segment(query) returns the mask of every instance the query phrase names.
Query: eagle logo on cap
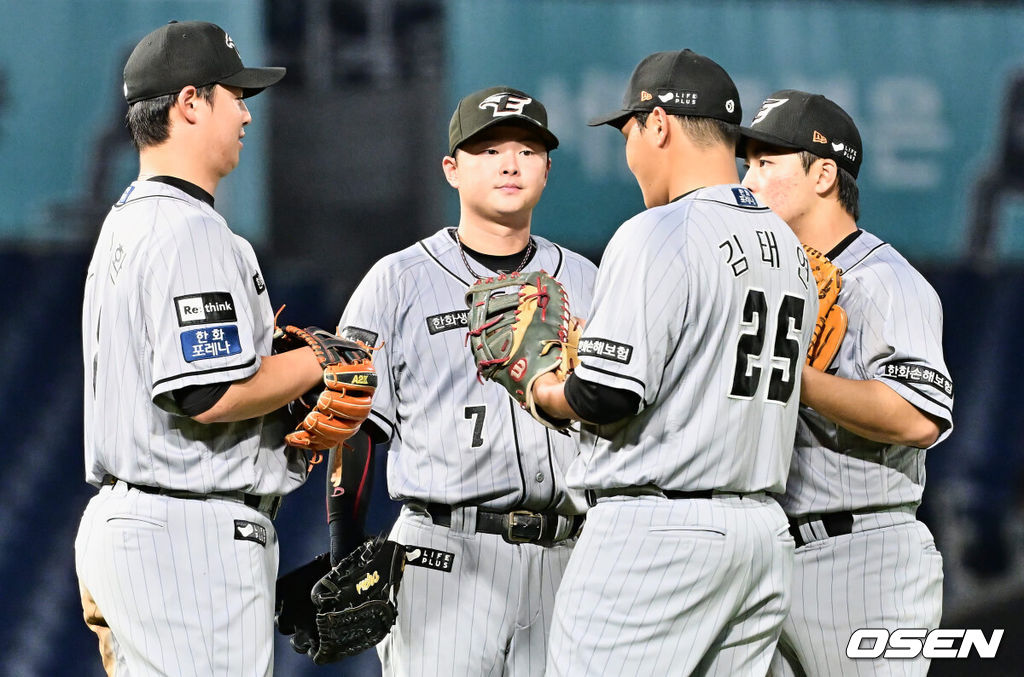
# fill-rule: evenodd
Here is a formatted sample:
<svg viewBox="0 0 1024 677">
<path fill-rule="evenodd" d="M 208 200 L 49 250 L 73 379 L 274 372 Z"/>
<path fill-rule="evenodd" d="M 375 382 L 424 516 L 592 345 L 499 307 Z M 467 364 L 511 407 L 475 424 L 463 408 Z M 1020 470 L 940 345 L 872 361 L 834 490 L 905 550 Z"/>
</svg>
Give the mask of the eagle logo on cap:
<svg viewBox="0 0 1024 677">
<path fill-rule="evenodd" d="M 482 110 L 489 108 L 493 109 L 492 117 L 498 117 L 512 115 L 524 115 L 523 110 L 525 106 L 533 101 L 532 98 L 516 96 L 506 92 L 490 95 L 482 101 L 478 107 Z"/>
<path fill-rule="evenodd" d="M 761 108 L 752 120 L 751 125 L 755 125 L 763 121 L 771 111 L 788 102 L 788 98 L 779 99 L 767 98 L 763 103 Z"/>
</svg>

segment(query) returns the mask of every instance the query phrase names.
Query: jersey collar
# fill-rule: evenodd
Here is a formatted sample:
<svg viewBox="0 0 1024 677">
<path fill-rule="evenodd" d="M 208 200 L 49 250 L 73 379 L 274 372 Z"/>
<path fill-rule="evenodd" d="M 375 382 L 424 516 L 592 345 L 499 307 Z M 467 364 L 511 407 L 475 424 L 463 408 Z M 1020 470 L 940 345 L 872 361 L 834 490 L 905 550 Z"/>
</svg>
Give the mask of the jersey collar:
<svg viewBox="0 0 1024 677">
<path fill-rule="evenodd" d="M 214 196 L 210 194 L 197 185 L 183 179 L 176 177 L 163 175 L 146 178 L 147 181 L 161 182 L 179 189 L 194 198 L 206 203 L 212 208 L 214 207 Z"/>
<path fill-rule="evenodd" d="M 824 255 L 830 260 L 833 260 L 845 250 L 860 236 L 863 231 L 857 229 L 842 240 L 828 252 Z"/>
</svg>

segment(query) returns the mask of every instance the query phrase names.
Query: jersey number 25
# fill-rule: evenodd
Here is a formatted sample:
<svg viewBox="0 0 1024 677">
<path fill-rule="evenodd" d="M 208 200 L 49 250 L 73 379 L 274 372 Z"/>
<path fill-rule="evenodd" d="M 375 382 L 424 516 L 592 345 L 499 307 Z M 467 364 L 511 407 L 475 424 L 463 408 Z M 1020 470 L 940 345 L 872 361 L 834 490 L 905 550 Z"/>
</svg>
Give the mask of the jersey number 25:
<svg viewBox="0 0 1024 677">
<path fill-rule="evenodd" d="M 730 396 L 747 399 L 754 397 L 760 384 L 762 368 L 755 363 L 760 362 L 765 345 L 768 304 L 765 293 L 758 289 L 748 289 L 743 310 L 743 323 L 751 325 L 749 330 L 741 333 L 737 343 L 735 368 Z M 771 366 L 766 400 L 784 404 L 790 399 L 795 386 L 795 372 L 798 365 L 802 363 L 799 340 L 788 337 L 792 330 L 799 332 L 802 328 L 805 300 L 797 296 L 785 295 L 782 300 L 777 315 L 774 346 L 772 356 L 774 361 L 784 362 L 785 367 Z"/>
</svg>

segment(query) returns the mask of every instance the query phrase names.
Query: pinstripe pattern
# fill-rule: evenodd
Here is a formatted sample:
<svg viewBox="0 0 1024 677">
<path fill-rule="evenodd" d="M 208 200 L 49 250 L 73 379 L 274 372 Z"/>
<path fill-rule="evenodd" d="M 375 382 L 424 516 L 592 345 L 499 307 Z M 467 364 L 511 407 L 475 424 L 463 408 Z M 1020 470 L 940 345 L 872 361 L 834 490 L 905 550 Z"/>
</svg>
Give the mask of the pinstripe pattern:
<svg viewBox="0 0 1024 677">
<path fill-rule="evenodd" d="M 862 628 L 937 628 L 942 608 L 942 559 L 926 526 L 912 518 L 924 490 L 926 450 L 873 442 L 847 431 L 807 407 L 802 407 L 786 494 L 779 500 L 792 518 L 843 510 L 855 511 L 854 534 L 834 537 L 800 528 L 803 536 L 817 539 L 796 551 L 794 605 L 782 633 L 772 675 L 810 674 L 815 675 L 925 675 L 927 660 L 847 660 L 845 648 L 854 630 Z M 949 380 L 942 352 L 942 308 L 936 293 L 923 277 L 892 247 L 863 230 L 833 261 L 843 270 L 843 287 L 839 300 L 850 320 L 846 335 L 831 370 L 841 377 L 859 380 L 879 379 L 916 407 L 941 420 L 939 443 L 952 432 L 952 384 L 947 388 L 912 376 L 925 370 Z M 888 507 L 890 511 L 860 515 L 856 511 L 875 511 Z"/>
<path fill-rule="evenodd" d="M 396 500 L 508 510 L 523 508 L 572 515 L 586 509 L 581 492 L 567 489 L 562 473 L 578 452 L 578 437 L 557 434 L 538 424 L 510 398 L 502 387 L 492 382 L 478 382 L 471 352 L 465 346 L 465 292 L 475 279 L 468 273 L 450 228 L 377 262 L 354 292 L 339 322 L 342 333 L 369 332 L 381 348 L 374 355 L 379 381 L 370 418 L 391 437 L 388 465 L 388 491 Z M 511 545 L 498 536 L 473 532 L 475 508 L 456 510 L 450 528 L 440 527 L 405 508 L 390 537 L 403 544 L 436 548 L 456 555 L 452 573 L 408 566 L 400 588 L 398 625 L 378 648 L 385 675 L 426 677 L 531 676 L 543 673 L 550 614 L 570 546 Z M 567 288 L 572 313 L 588 316 L 596 267 L 581 256 L 534 235 L 538 249 L 526 269 L 548 271 Z"/>
<path fill-rule="evenodd" d="M 937 294 L 922 276 L 895 250 L 870 233 L 862 232 L 834 261 L 843 269 L 843 288 L 838 302 L 847 310 L 850 326 L 833 365 L 836 375 L 856 380 L 879 379 L 918 408 L 946 423 L 936 444 L 946 438 L 952 430 L 952 395 L 933 385 L 885 375 L 890 365 L 927 368 L 945 377 L 949 376 L 942 354 L 942 309 Z M 782 504 L 790 516 L 835 511 L 920 503 L 925 480 L 925 451 L 909 447 L 871 442 L 847 431 L 808 408 L 802 406 L 792 466 Z"/>
<path fill-rule="evenodd" d="M 927 527 L 909 517 L 906 523 L 886 528 L 877 528 L 810 543 L 797 551 L 794 569 L 793 607 L 784 624 L 778 652 L 773 660 L 771 674 L 775 677 L 803 674 L 830 677 L 893 675 L 919 676 L 927 673 L 929 661 L 922 658 L 912 660 L 846 659 L 846 648 L 853 630 L 861 628 L 937 628 L 940 622 L 942 594 L 942 558 Z"/>
<path fill-rule="evenodd" d="M 594 310 L 581 339 L 604 338 L 635 348 L 628 364 L 584 355 L 576 375 L 586 380 L 630 390 L 640 395 L 646 405 L 639 415 L 611 425 L 584 429 L 581 458 L 569 469 L 570 484 L 594 489 L 651 484 L 671 490 L 723 489 L 742 492 L 783 490 L 796 422 L 800 368 L 771 357 L 776 341 L 776 318 L 784 294 L 803 301 L 802 330 L 789 329 L 788 335 L 799 343 L 801 357 L 806 352 L 816 315 L 816 294 L 806 277 L 806 257 L 788 226 L 765 208 L 739 208 L 729 185 L 699 190 L 666 206 L 650 209 L 622 225 L 607 246 L 598 275 Z M 749 362 L 761 370 L 755 395 L 747 398 L 731 396 L 739 340 L 753 329 L 741 317 L 751 290 L 762 291 L 767 300 L 767 317 L 755 318 L 765 332 L 764 349 Z M 794 368 L 795 387 L 784 404 L 768 400 L 771 369 Z M 759 232 L 770 234 L 777 244 L 778 268 L 763 261 Z M 730 265 L 730 250 L 738 263 L 741 247 L 745 264 Z"/>
<path fill-rule="evenodd" d="M 131 483 L 205 494 L 239 490 L 255 494 L 285 494 L 305 481 L 306 465 L 300 451 L 284 449 L 287 421 L 277 414 L 233 423 L 203 425 L 181 414 L 169 392 L 183 386 L 219 383 L 251 376 L 260 366 L 260 355 L 269 355 L 274 317 L 254 252 L 210 206 L 165 183 L 140 181 L 133 183 L 105 220 L 89 269 L 83 307 L 83 343 L 85 367 L 85 462 L 87 482 L 98 485 L 106 473 Z M 132 675 L 269 676 L 273 663 L 273 592 L 278 562 L 277 538 L 270 521 L 255 510 L 227 500 L 184 499 L 143 493 L 120 484 L 102 489 L 90 502 L 81 522 L 75 547 L 79 580 L 90 590 L 115 635 L 119 662 Z M 229 325 L 239 338 L 217 357 L 187 361 L 182 333 Z M 232 320 L 183 324 L 176 298 L 205 294 L 230 301 Z M 235 539 L 235 518 L 266 526 L 267 544 Z"/>
<path fill-rule="evenodd" d="M 547 675 L 764 675 L 788 605 L 793 545 L 783 512 L 771 498 L 762 498 L 728 496 L 707 500 L 668 500 L 654 497 L 602 499 L 592 508 L 557 596 Z"/>
<path fill-rule="evenodd" d="M 305 463 L 297 451 L 284 452 L 283 436 L 288 431 L 284 419 L 272 415 L 239 422 L 205 425 L 178 414 L 168 392 L 184 386 L 226 382 L 250 376 L 260 367 L 259 355 L 269 355 L 274 315 L 266 292 L 258 293 L 252 279 L 260 270 L 251 245 L 230 231 L 222 217 L 206 204 L 169 185 L 148 181 L 134 182 L 128 198 L 113 208 L 104 224 L 88 271 L 83 314 L 86 479 L 97 486 L 106 472 L 133 483 L 207 493 L 215 491 L 241 490 L 258 494 L 285 494 L 305 480 Z M 205 292 L 230 292 L 237 320 L 241 352 L 233 355 L 185 362 L 174 297 Z"/>
<path fill-rule="evenodd" d="M 508 545 L 498 535 L 476 534 L 470 529 L 437 527 L 427 517 L 405 508 L 391 532 L 391 538 L 403 543 L 435 548 L 455 554 L 452 573 L 407 566 L 399 594 L 397 624 L 387 639 L 378 647 L 384 674 L 405 677 L 428 675 L 459 677 L 528 677 L 543 674 L 548 632 L 555 596 L 572 548 L 569 543 L 548 547 L 532 545 Z"/>
<path fill-rule="evenodd" d="M 278 565 L 278 548 L 275 528 L 266 517 L 242 504 L 219 500 L 183 500 L 129 490 L 123 482 L 114 487 L 104 487 L 86 508 L 75 546 L 79 579 L 91 592 L 117 638 L 118 654 L 134 677 L 142 675 L 208 676 L 271 675 L 273 663 L 272 623 L 273 609 L 273 587 Z M 263 525 L 267 531 L 267 546 L 233 539 L 235 518 Z"/>
<path fill-rule="evenodd" d="M 454 505 L 475 505 L 496 509 L 528 508 L 538 510 L 557 508 L 569 515 L 583 511 L 582 494 L 566 492 L 561 470 L 577 455 L 577 438 L 557 434 L 541 426 L 511 400 L 499 384 L 477 381 L 475 363 L 465 344 L 465 320 L 446 323 L 444 329 L 431 334 L 429 318 L 466 315 L 465 292 L 473 281 L 447 228 L 419 243 L 382 259 L 369 272 L 353 294 L 339 322 L 343 334 L 354 327 L 372 332 L 383 345 L 374 358 L 380 381 L 374 397 L 371 419 L 386 433 L 393 435 L 388 464 L 388 490 L 395 500 L 416 500 Z M 571 312 L 586 318 L 590 305 L 595 268 L 588 260 L 534 235 L 538 250 L 527 268 L 547 270 L 568 289 Z M 475 432 L 480 415 L 482 411 L 482 430 Z"/>
<path fill-rule="evenodd" d="M 598 274 L 593 313 L 581 339 L 580 378 L 636 392 L 644 400 L 642 412 L 610 426 L 584 427 L 581 455 L 567 473 L 569 486 L 602 489 L 647 485 L 678 491 L 715 489 L 752 494 L 742 498 L 727 493 L 708 499 L 670 500 L 658 497 L 601 499 L 591 511 L 557 595 L 549 651 L 548 675 L 753 675 L 766 673 L 788 605 L 793 545 L 781 507 L 761 491 L 783 489 L 796 423 L 800 369 L 816 316 L 816 293 L 801 246 L 787 225 L 740 188 L 718 186 L 697 190 L 670 204 L 648 210 L 622 225 L 607 246 Z M 585 353 L 587 340 L 605 340 L 632 347 L 631 357 L 620 359 Z"/>
</svg>

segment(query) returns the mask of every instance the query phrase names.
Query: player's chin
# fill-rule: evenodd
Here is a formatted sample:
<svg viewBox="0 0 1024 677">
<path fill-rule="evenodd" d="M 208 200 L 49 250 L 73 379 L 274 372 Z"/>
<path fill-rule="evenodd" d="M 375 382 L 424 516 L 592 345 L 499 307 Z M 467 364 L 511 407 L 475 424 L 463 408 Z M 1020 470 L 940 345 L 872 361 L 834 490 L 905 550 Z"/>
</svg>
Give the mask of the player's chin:
<svg viewBox="0 0 1024 677">
<path fill-rule="evenodd" d="M 531 210 L 538 204 L 540 197 L 539 192 L 535 194 L 525 191 L 521 191 L 514 194 L 501 196 L 492 203 L 492 207 L 497 214 L 504 215 L 510 215 L 519 214 L 525 211 Z"/>
</svg>

